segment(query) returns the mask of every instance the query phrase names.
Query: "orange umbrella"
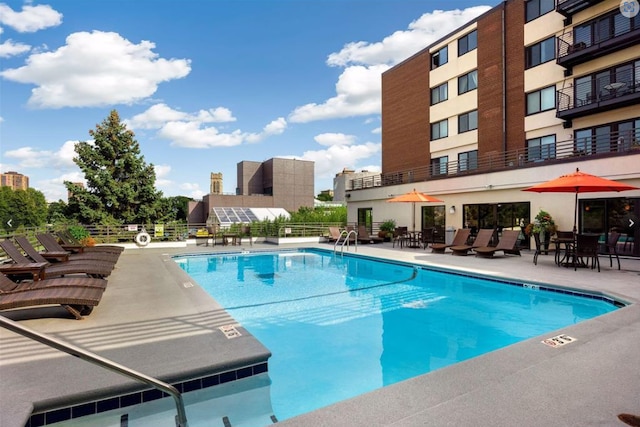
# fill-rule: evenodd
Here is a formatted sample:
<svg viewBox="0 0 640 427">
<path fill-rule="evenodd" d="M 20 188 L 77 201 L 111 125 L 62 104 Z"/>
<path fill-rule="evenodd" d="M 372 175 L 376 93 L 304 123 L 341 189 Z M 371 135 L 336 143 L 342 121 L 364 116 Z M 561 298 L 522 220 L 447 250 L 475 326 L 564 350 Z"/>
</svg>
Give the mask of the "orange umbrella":
<svg viewBox="0 0 640 427">
<path fill-rule="evenodd" d="M 432 196 L 417 191 L 414 188 L 412 191 L 399 196 L 394 197 L 386 201 L 389 202 L 409 202 L 413 203 L 412 207 L 413 213 L 413 231 L 415 231 L 415 203 L 434 202 L 444 202 L 444 201 Z"/>
<path fill-rule="evenodd" d="M 581 172 L 576 167 L 576 172 L 571 174 L 563 175 L 558 178 L 524 189 L 523 191 L 528 191 L 541 193 L 546 192 L 575 193 L 574 220 L 574 234 L 577 230 L 577 217 L 578 193 L 600 192 L 613 191 L 617 192 L 631 190 L 640 189 L 640 188 Z"/>
</svg>

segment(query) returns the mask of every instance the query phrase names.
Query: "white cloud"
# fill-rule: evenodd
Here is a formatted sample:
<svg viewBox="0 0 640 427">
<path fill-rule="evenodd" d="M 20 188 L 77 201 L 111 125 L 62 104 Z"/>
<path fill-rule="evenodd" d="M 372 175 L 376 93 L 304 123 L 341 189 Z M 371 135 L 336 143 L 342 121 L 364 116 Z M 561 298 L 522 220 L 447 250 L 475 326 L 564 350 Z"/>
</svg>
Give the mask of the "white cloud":
<svg viewBox="0 0 640 427">
<path fill-rule="evenodd" d="M 63 15 L 53 9 L 48 5 L 38 5 L 34 6 L 28 5 L 24 5 L 21 12 L 16 12 L 4 3 L 0 3 L 0 24 L 10 27 L 19 32 L 35 32 L 47 28 L 57 26 L 61 24 Z"/>
<path fill-rule="evenodd" d="M 142 113 L 136 115 L 130 119 L 125 121 L 128 127 L 135 129 L 161 129 L 167 122 L 176 121 L 182 121 L 202 123 L 217 123 L 232 122 L 237 120 L 229 109 L 222 107 L 213 108 L 208 110 L 201 110 L 194 114 L 186 113 L 172 108 L 163 103 L 159 103 L 152 106 Z"/>
<path fill-rule="evenodd" d="M 226 146 L 235 146 L 244 143 L 255 143 L 269 136 L 283 133 L 287 126 L 286 120 L 280 117 L 267 124 L 260 133 L 249 133 L 236 130 L 229 132 L 222 132 L 216 127 L 206 125 L 212 123 L 232 122 L 237 120 L 229 109 L 222 107 L 213 108 L 208 110 L 201 110 L 195 113 L 186 113 L 173 109 L 165 104 L 157 104 L 124 122 L 132 129 L 158 129 L 157 136 L 171 141 L 171 145 L 188 148 L 206 148 Z"/>
<path fill-rule="evenodd" d="M 155 173 L 157 178 L 163 178 L 167 176 L 170 172 L 171 170 L 171 166 L 169 165 L 163 164 L 165 165 L 154 165 L 154 167 Z"/>
<path fill-rule="evenodd" d="M 304 152 L 301 159 L 315 161 L 315 174 L 316 178 L 333 178 L 336 172 L 342 170 L 344 167 L 355 168 L 360 161 L 379 155 L 381 148 L 381 143 L 368 142 L 360 145 L 349 145 L 341 144 L 333 145 L 324 150 L 313 150 Z"/>
<path fill-rule="evenodd" d="M 17 55 L 27 52 L 31 50 L 31 46 L 8 39 L 0 44 L 0 58 L 6 58 Z"/>
<path fill-rule="evenodd" d="M 418 20 L 412 22 L 405 31 L 398 31 L 376 43 L 370 43 L 362 41 L 347 44 L 338 52 L 330 54 L 327 59 L 327 66 L 345 67 L 336 86 L 336 96 L 321 103 L 311 103 L 295 108 L 289 117 L 289 121 L 304 123 L 314 121 L 381 113 L 381 74 L 392 66 L 423 49 L 433 42 L 490 9 L 490 6 L 478 6 L 462 10 L 442 11 L 438 10 L 421 16 Z"/>
<path fill-rule="evenodd" d="M 58 151 L 42 150 L 35 149 L 29 146 L 7 151 L 4 154 L 6 158 L 15 159 L 19 168 L 41 168 L 45 167 L 57 169 L 63 169 L 76 167 L 73 158 L 76 154 L 73 148 L 79 141 L 67 141 L 62 145 Z"/>
<path fill-rule="evenodd" d="M 324 146 L 345 145 L 352 145 L 355 141 L 355 136 L 351 135 L 347 135 L 340 133 L 323 133 L 325 134 L 320 134 L 313 138 L 315 141 Z"/>
<path fill-rule="evenodd" d="M 206 192 L 201 190 L 198 184 L 192 183 L 182 183 L 180 186 L 180 190 L 185 193 L 186 193 L 187 196 L 197 200 L 202 198 L 205 194 L 208 194 Z"/>
<path fill-rule="evenodd" d="M 47 201 L 67 200 L 67 191 L 64 182 L 67 181 L 76 183 L 81 182 L 86 184 L 83 174 L 79 171 L 73 172 L 65 173 L 50 179 L 46 179 L 38 180 L 33 186 L 35 187 L 44 194 Z"/>
<path fill-rule="evenodd" d="M 94 31 L 73 33 L 66 38 L 66 45 L 54 51 L 30 54 L 24 67 L 4 70 L 0 74 L 4 78 L 21 83 L 36 85 L 28 102 L 30 106 L 42 108 L 101 106 L 108 106 L 116 104 L 131 104 L 155 94 L 159 83 L 187 76 L 191 69 L 189 60 L 160 58 L 151 50 L 155 48 L 155 43 L 145 41 L 135 44 L 123 38 L 118 33 Z"/>
</svg>

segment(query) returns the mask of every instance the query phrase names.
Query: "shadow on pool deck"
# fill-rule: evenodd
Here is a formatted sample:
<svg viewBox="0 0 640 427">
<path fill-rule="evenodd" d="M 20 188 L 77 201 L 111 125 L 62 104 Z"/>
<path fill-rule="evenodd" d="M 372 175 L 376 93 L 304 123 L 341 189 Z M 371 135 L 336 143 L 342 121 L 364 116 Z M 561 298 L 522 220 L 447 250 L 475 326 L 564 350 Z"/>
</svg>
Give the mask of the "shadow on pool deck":
<svg viewBox="0 0 640 427">
<path fill-rule="evenodd" d="M 472 426 L 623 425 L 617 418 L 618 413 L 640 413 L 640 305 L 640 260 L 622 259 L 622 270 L 611 269 L 606 258 L 601 258 L 602 272 L 583 269 L 577 271 L 555 266 L 552 255 L 539 257 L 537 267 L 532 264 L 532 252 L 524 251 L 522 256 L 499 256 L 493 259 L 433 254 L 422 249 L 398 249 L 386 244 L 358 245 L 357 254 L 394 259 L 535 283 L 545 283 L 606 293 L 631 304 L 623 309 L 418 377 L 279 423 L 284 426 Z M 109 280 L 107 292 L 92 314 L 81 321 L 70 320 L 65 309 L 55 307 L 3 312 L 6 316 L 20 321 L 23 325 L 82 347 L 147 374 L 172 382 L 236 368 L 267 360 L 269 351 L 243 329 L 240 338 L 227 339 L 217 328 L 235 321 L 198 287 L 169 257 L 174 254 L 202 252 L 239 251 L 240 247 L 206 247 L 191 245 L 184 248 L 151 248 L 126 250 Z M 1 379 L 0 424 L 5 427 L 23 426 L 31 411 L 97 398 L 104 394 L 145 388 L 119 376 L 1 329 L 0 374 Z M 564 332 L 578 340 L 559 348 L 547 347 L 540 340 Z M 284 248 L 273 245 L 254 244 L 253 250 Z M 333 250 L 333 244 L 299 245 Z"/>
</svg>

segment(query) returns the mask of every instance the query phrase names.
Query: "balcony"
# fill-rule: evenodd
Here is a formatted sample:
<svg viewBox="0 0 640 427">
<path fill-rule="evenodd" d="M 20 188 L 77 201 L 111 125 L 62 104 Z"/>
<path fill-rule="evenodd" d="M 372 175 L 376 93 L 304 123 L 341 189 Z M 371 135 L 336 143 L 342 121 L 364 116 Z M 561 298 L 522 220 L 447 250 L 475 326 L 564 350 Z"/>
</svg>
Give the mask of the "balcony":
<svg viewBox="0 0 640 427">
<path fill-rule="evenodd" d="M 574 32 L 564 34 L 557 38 L 557 64 L 569 70 L 569 76 L 573 66 L 593 60 L 638 44 L 640 37 L 640 28 L 634 29 L 627 29 L 603 38 L 585 38 L 578 41 L 574 41 Z"/>
<path fill-rule="evenodd" d="M 600 137 L 580 138 L 579 140 L 571 139 L 550 144 L 481 156 L 472 165 L 466 162 L 451 161 L 434 168 L 427 166 L 406 170 L 398 171 L 351 180 L 346 183 L 346 191 L 352 191 L 377 187 L 381 187 L 470 175 L 540 166 L 552 164 L 582 161 L 591 158 L 605 157 L 634 154 L 640 155 L 640 141 L 634 136 L 639 134 L 640 130 L 635 129 L 625 134 L 612 133 Z"/>
<path fill-rule="evenodd" d="M 596 4 L 601 2 L 603 0 L 558 0 L 556 7 L 556 11 L 562 15 L 569 19 L 575 14 Z"/>
<path fill-rule="evenodd" d="M 633 105 L 640 104 L 640 75 L 633 76 L 633 72 L 624 72 L 616 73 L 597 79 L 593 76 L 584 77 L 579 80 L 587 80 L 575 84 L 571 87 L 564 88 L 557 91 L 557 110 L 556 117 L 565 120 L 571 120 L 576 118 Z"/>
</svg>

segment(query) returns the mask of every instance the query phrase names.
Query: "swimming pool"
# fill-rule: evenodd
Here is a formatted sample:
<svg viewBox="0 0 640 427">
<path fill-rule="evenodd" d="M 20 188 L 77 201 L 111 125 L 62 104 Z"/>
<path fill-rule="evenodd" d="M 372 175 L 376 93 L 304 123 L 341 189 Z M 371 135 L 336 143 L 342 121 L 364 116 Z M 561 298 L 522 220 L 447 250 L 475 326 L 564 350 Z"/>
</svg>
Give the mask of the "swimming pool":
<svg viewBox="0 0 640 427">
<path fill-rule="evenodd" d="M 275 416 L 282 420 L 419 375 L 615 310 L 615 305 L 605 299 L 580 297 L 567 291 L 541 287 L 535 284 L 509 283 L 440 271 L 398 262 L 380 261 L 352 254 L 336 255 L 332 251 L 309 250 L 245 253 L 179 257 L 174 260 L 216 299 L 244 327 L 272 351 L 269 368 L 271 402 Z"/>
</svg>

